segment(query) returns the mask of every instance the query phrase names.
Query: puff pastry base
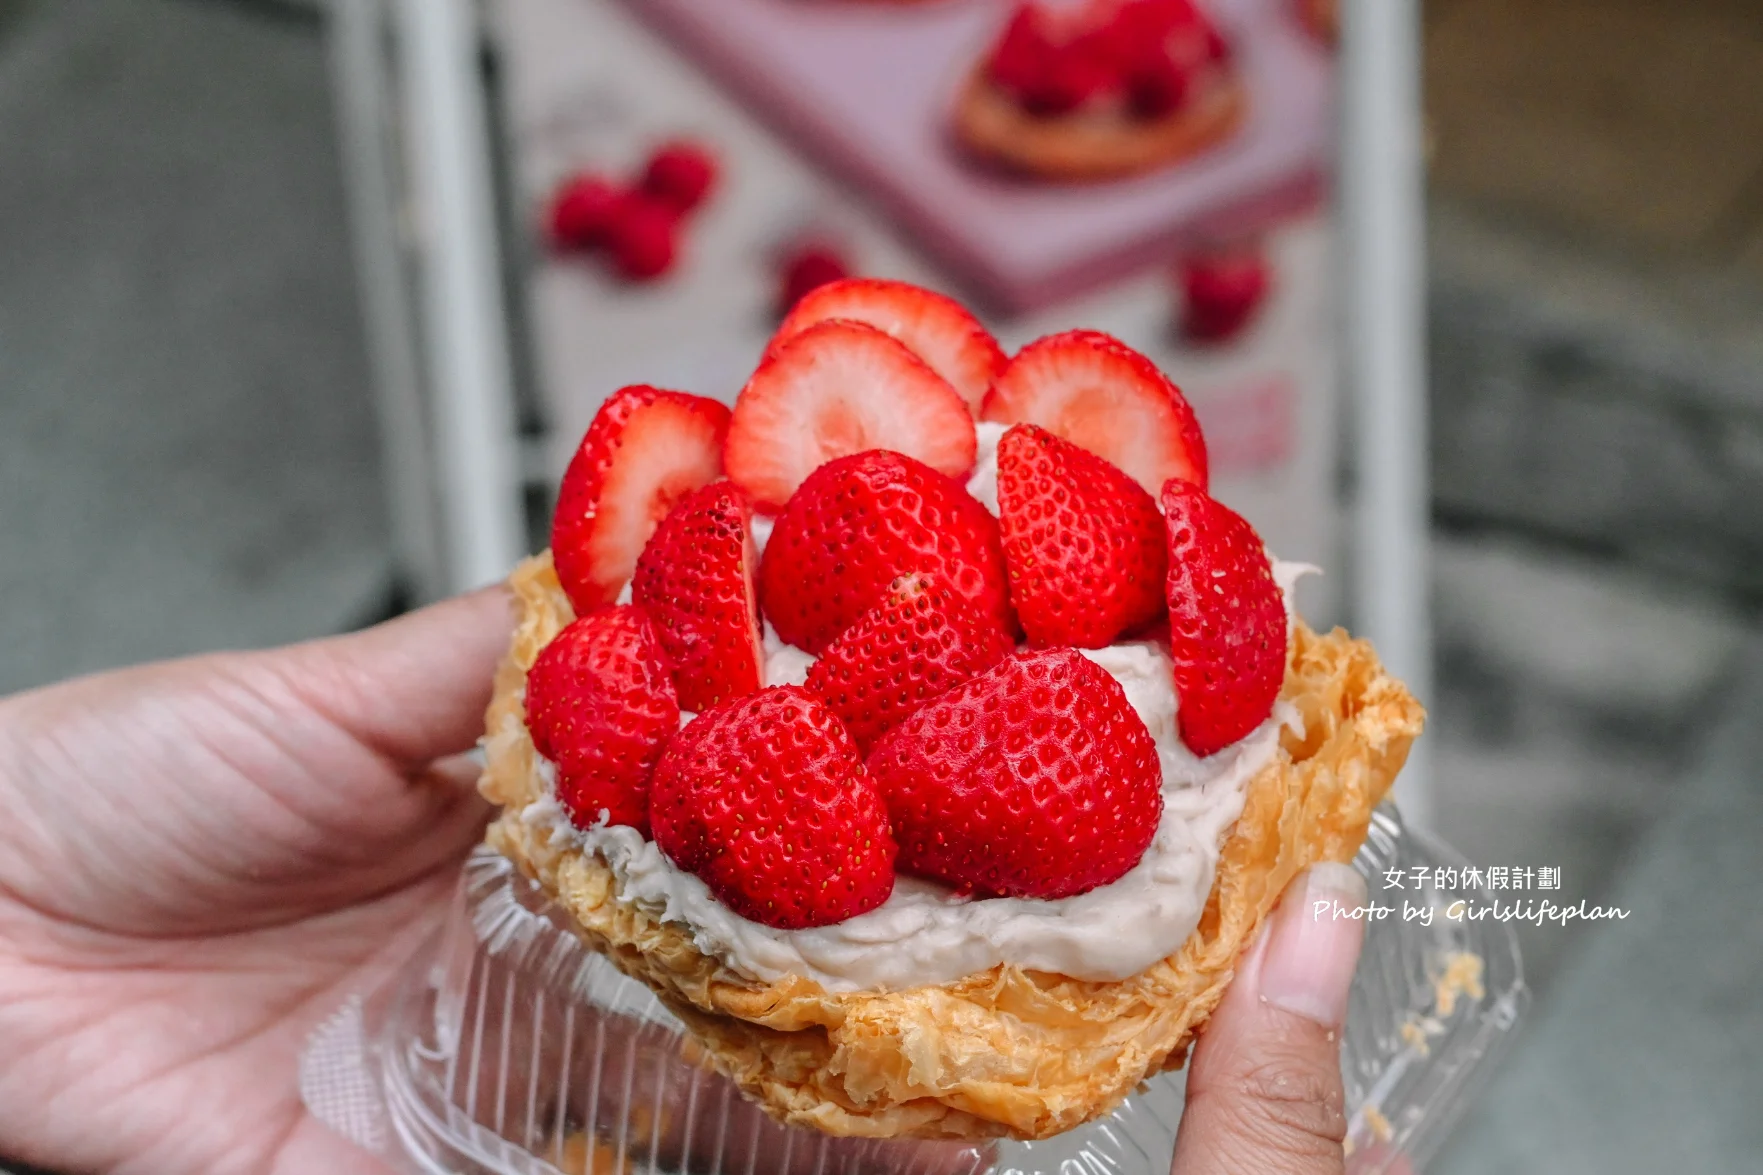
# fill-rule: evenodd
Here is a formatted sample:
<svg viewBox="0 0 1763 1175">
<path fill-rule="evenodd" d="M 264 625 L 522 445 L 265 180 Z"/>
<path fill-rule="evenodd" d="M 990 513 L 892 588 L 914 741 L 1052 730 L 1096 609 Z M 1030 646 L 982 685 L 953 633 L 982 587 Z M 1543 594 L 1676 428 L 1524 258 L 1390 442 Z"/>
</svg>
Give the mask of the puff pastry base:
<svg viewBox="0 0 1763 1175">
<path fill-rule="evenodd" d="M 1243 813 L 1223 844 L 1214 884 L 1198 928 L 1174 954 L 1126 981 L 1090 982 L 1003 965 L 949 983 L 896 991 L 829 992 L 801 976 L 772 984 L 747 978 L 695 950 L 690 933 L 616 901 L 614 876 L 599 858 L 552 846 L 516 814 L 544 790 L 520 703 L 526 670 L 540 649 L 573 617 L 546 553 L 521 564 L 509 581 L 521 604 L 518 629 L 498 674 L 487 718 L 485 796 L 509 810 L 489 826 L 488 841 L 543 885 L 574 916 L 584 940 L 652 989 L 682 1019 L 716 1066 L 777 1119 L 841 1136 L 1036 1139 L 1060 1133 L 1107 1112 L 1147 1076 L 1183 1065 L 1192 1038 L 1221 998 L 1241 952 L 1292 877 L 1318 859 L 1349 861 L 1364 839 L 1370 812 L 1386 793 L 1423 725 L 1423 709 L 1400 683 L 1385 674 L 1370 646 L 1338 631 L 1322 636 L 1297 623 L 1282 695 L 1303 713 L 1304 737 L 1287 733 L 1276 760 L 1249 782 Z"/>
<path fill-rule="evenodd" d="M 1009 170 L 1045 178 L 1070 181 L 1114 179 L 1148 172 L 1192 156 L 1233 136 L 1245 118 L 1248 105 L 1246 89 L 1234 73 L 1216 72 L 1195 97 L 1167 116 L 1152 120 L 1134 120 L 1114 112 L 1081 113 L 1051 118 L 1034 116 L 979 72 L 972 74 L 955 103 L 953 126 L 956 137 L 972 153 Z"/>
</svg>

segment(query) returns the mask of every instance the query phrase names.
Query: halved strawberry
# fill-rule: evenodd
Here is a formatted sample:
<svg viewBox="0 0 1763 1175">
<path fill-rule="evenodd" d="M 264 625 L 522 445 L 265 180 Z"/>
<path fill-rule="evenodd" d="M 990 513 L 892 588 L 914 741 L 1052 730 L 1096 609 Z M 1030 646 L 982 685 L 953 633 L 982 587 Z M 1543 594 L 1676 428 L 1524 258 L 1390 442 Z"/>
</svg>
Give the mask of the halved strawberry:
<svg viewBox="0 0 1763 1175">
<path fill-rule="evenodd" d="M 994 617 L 980 613 L 964 597 L 929 582 L 928 576 L 910 575 L 896 579 L 885 602 L 862 617 L 829 645 L 808 672 L 804 687 L 821 697 L 844 722 L 861 752 L 866 753 L 880 736 L 934 698 L 998 662 L 1014 649 L 1014 642 Z"/>
<path fill-rule="evenodd" d="M 721 476 L 721 453 L 730 413 L 723 404 L 698 396 L 641 385 L 620 388 L 601 406 L 563 476 L 552 527 L 552 551 L 558 577 L 578 616 L 613 601 L 631 576 L 641 551 L 659 521 L 682 495 Z"/>
<path fill-rule="evenodd" d="M 749 529 L 749 511 L 737 488 L 725 479 L 700 488 L 682 499 L 659 524 L 638 560 L 633 581 L 633 600 L 648 610 L 673 666 L 674 681 L 682 708 L 699 712 L 722 700 L 750 693 L 760 688 L 763 662 L 753 578 L 756 556 Z"/>
<path fill-rule="evenodd" d="M 1154 619 L 1162 611 L 1167 563 L 1165 526 L 1154 499 L 1129 477 L 1103 459 L 1030 423 L 1011 427 L 1000 440 L 997 452 L 999 517 L 1012 601 L 1031 645 L 1099 648 Z"/>
<path fill-rule="evenodd" d="M 1109 461 L 1154 495 L 1171 476 L 1206 488 L 1208 460 L 1199 423 L 1182 393 L 1149 359 L 1114 338 L 1093 330 L 1074 330 L 1044 337 L 1026 345 L 1000 374 L 986 398 L 981 419 L 1008 424 L 1033 423 Z"/>
<path fill-rule="evenodd" d="M 605 812 L 610 823 L 634 826 L 648 836 L 649 789 L 652 773 L 667 743 L 679 729 L 679 707 L 666 659 L 654 629 L 641 607 L 615 606 L 598 610 L 567 625 L 538 654 L 527 674 L 525 700 L 527 726 L 535 748 L 555 765 L 557 799 L 578 827 L 592 827 Z"/>
<path fill-rule="evenodd" d="M 1169 549 L 1167 597 L 1179 733 L 1185 745 L 1197 755 L 1211 755 L 1244 737 L 1269 717 L 1283 683 L 1287 655 L 1288 633 L 1286 609 L 1261 538 L 1246 520 L 1192 485 L 1173 478 L 1163 490 Z"/>
<path fill-rule="evenodd" d="M 948 296 L 904 282 L 870 278 L 850 278 L 825 284 L 802 297 L 780 326 L 767 350 L 770 354 L 814 323 L 837 318 L 871 325 L 897 339 L 955 388 L 975 415 L 993 379 L 1008 361 L 993 336 L 964 308 Z"/>
<path fill-rule="evenodd" d="M 917 573 L 961 596 L 1004 630 L 1014 633 L 997 521 L 959 482 L 899 453 L 874 450 L 830 461 L 807 478 L 779 516 L 765 549 L 759 573 L 763 612 L 783 641 L 815 655 L 885 599 L 898 576 Z"/>
<path fill-rule="evenodd" d="M 973 466 L 977 441 L 968 408 L 954 388 L 900 342 L 870 325 L 834 319 L 808 326 L 767 354 L 736 400 L 725 445 L 725 462 L 731 479 L 750 495 L 757 510 L 775 514 L 815 468 L 840 457 L 881 447 L 906 454 L 949 476 L 964 476 Z"/>
<path fill-rule="evenodd" d="M 818 698 L 797 686 L 778 686 L 723 703 L 697 716 L 669 746 L 654 776 L 652 812 L 656 844 L 673 863 L 703 880 L 717 899 L 739 916 L 776 928 L 799 928 L 832 924 L 882 905 L 893 890 L 895 849 L 884 803 L 842 724 Z"/>
</svg>

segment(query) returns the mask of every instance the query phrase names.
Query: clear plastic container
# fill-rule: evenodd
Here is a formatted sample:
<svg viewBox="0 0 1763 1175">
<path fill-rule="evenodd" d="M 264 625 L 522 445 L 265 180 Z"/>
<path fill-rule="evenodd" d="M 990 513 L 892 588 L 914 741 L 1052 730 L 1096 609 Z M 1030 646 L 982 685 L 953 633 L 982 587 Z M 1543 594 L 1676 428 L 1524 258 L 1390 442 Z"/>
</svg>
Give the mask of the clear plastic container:
<svg viewBox="0 0 1763 1175">
<path fill-rule="evenodd" d="M 443 933 L 383 989 L 353 1001 L 317 1032 L 302 1061 L 302 1094 L 320 1119 L 410 1171 L 506 1175 L 801 1175 L 915 1172 L 949 1175 L 1166 1175 L 1181 1111 L 1185 1074 L 1179 1071 L 1150 1079 L 1111 1114 L 1052 1140 L 968 1146 L 834 1138 L 773 1123 L 725 1080 L 695 1061 L 695 1047 L 652 994 L 581 943 L 541 890 L 495 853 L 479 849 L 467 866 L 453 916 Z M 1388 806 L 1378 811 L 1355 865 L 1369 878 L 1376 901 L 1433 905 L 1431 926 L 1396 916 L 1369 922 L 1342 1050 L 1350 1130 L 1349 1170 L 1364 1175 L 1391 1170 L 1398 1155 L 1416 1166 L 1428 1158 L 1510 1038 L 1527 1002 L 1515 937 L 1505 925 L 1446 918 L 1450 902 L 1483 896 L 1466 890 L 1385 890 L 1386 870 L 1464 865 L 1455 853 L 1433 839 L 1406 830 Z"/>
</svg>

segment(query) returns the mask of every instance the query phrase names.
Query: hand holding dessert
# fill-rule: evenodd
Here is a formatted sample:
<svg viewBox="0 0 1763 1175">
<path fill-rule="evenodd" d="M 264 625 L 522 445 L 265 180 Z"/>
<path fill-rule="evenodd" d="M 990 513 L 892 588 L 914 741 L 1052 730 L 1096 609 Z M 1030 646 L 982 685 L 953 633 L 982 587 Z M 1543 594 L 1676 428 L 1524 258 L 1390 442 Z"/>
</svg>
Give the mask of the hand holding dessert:
<svg viewBox="0 0 1763 1175">
<path fill-rule="evenodd" d="M 1314 860 L 1349 858 L 1420 726 L 1420 709 L 1361 642 L 1311 633 L 1288 609 L 1292 568 L 1271 559 L 1248 523 L 1208 495 L 1204 437 L 1181 391 L 1144 356 L 1096 331 L 1053 334 L 1008 357 L 974 317 L 948 298 L 896 282 L 848 279 L 815 289 L 786 318 L 731 410 L 689 394 L 635 386 L 609 398 L 564 477 L 551 551 L 515 573 L 522 618 L 488 717 L 486 794 L 505 809 L 490 838 L 558 897 L 589 941 L 656 990 L 703 1042 L 712 1061 L 779 1118 L 841 1134 L 1042 1137 L 1101 1114 L 1146 1075 L 1175 1064 L 1226 988 L 1239 954 L 1287 881 Z"/>
</svg>

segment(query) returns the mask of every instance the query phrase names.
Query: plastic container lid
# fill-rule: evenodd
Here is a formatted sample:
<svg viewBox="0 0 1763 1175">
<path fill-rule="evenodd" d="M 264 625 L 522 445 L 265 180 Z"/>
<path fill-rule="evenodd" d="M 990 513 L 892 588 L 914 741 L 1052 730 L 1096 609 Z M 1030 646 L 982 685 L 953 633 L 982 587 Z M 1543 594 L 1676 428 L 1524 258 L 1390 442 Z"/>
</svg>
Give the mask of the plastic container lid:
<svg viewBox="0 0 1763 1175">
<path fill-rule="evenodd" d="M 959 1144 L 835 1138 L 775 1123 L 699 1060 L 699 1050 L 653 994 L 583 943 L 541 889 L 499 855 L 481 848 L 468 860 L 452 917 L 443 932 L 381 989 L 354 999 L 315 1033 L 301 1062 L 301 1093 L 317 1118 L 409 1171 L 496 1175 L 817 1175 L 912 1172 L 927 1175 L 1167 1175 L 1181 1111 L 1185 1073 L 1152 1077 L 1110 1114 L 1049 1141 Z M 1368 922 L 1343 1041 L 1350 1172 L 1372 1175 L 1391 1169 L 1398 1156 L 1417 1166 L 1429 1158 L 1514 1031 L 1527 1001 L 1515 935 L 1505 924 L 1449 917 L 1453 902 L 1483 899 L 1481 891 L 1428 885 L 1400 893 L 1412 905 L 1434 908 L 1429 926 L 1396 914 Z M 1378 809 L 1355 865 L 1381 896 L 1387 871 L 1462 869 L 1462 858 L 1434 839 L 1404 829 L 1393 808 Z"/>
</svg>

